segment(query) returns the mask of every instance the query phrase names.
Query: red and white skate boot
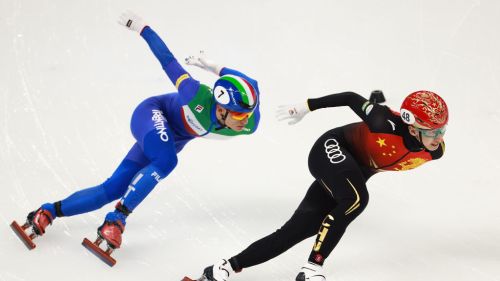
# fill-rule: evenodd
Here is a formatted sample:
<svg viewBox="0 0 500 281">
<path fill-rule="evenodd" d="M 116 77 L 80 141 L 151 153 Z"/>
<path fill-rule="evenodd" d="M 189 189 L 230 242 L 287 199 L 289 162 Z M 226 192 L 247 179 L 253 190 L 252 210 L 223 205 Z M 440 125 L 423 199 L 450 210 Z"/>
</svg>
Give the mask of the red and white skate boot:
<svg viewBox="0 0 500 281">
<path fill-rule="evenodd" d="M 124 230 L 124 225 L 118 220 L 119 221 L 112 222 L 106 221 L 102 226 L 98 228 L 98 235 L 105 240 L 111 248 L 116 249 L 120 248 L 122 241 L 122 234 Z"/>
<path fill-rule="evenodd" d="M 40 208 L 36 211 L 34 211 L 29 214 L 27 218 L 27 222 L 33 227 L 33 231 L 39 236 L 42 236 L 45 232 L 46 227 L 50 224 L 52 224 L 53 218 L 52 214 L 48 211 Z"/>
<path fill-rule="evenodd" d="M 26 222 L 21 226 L 15 221 L 11 222 L 11 227 L 17 235 L 25 244 L 30 250 L 36 247 L 32 240 L 38 236 L 42 236 L 45 232 L 46 227 L 50 224 L 52 224 L 53 218 L 52 214 L 48 211 L 44 209 L 40 208 L 39 209 L 28 214 Z M 31 228 L 31 233 L 29 234 L 26 233 L 26 229 Z"/>
<path fill-rule="evenodd" d="M 116 264 L 116 260 L 111 257 L 111 253 L 116 249 L 120 248 L 122 241 L 122 234 L 124 230 L 124 226 L 119 220 L 114 222 L 109 221 L 105 221 L 98 229 L 98 236 L 94 243 L 86 238 L 83 239 L 82 245 L 84 246 L 104 262 L 110 266 L 114 266 Z M 101 249 L 99 244 L 106 240 L 107 246 L 106 250 Z"/>
</svg>

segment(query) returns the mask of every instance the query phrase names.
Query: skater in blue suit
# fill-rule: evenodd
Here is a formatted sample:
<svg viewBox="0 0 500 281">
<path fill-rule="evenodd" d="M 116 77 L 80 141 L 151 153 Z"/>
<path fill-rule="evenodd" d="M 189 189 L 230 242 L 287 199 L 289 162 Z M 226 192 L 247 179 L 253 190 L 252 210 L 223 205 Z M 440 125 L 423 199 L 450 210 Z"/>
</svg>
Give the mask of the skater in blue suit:
<svg viewBox="0 0 500 281">
<path fill-rule="evenodd" d="M 127 218 L 162 179 L 168 176 L 177 165 L 177 155 L 189 141 L 197 137 L 228 137 L 251 134 L 257 129 L 260 120 L 259 105 L 259 90 L 257 81 L 236 70 L 219 66 L 205 58 L 203 52 L 198 56 L 191 56 L 186 59 L 187 65 L 195 65 L 220 76 L 212 89 L 192 77 L 178 62 L 161 38 L 138 16 L 130 12 L 125 12 L 118 22 L 130 30 L 138 32 L 148 45 L 170 80 L 177 87 L 178 92 L 155 96 L 148 98 L 138 105 L 132 115 L 131 124 L 131 132 L 136 141 L 114 173 L 102 184 L 78 191 L 63 200 L 45 204 L 29 214 L 25 225 L 33 229 L 33 238 L 44 234 L 47 226 L 53 222 L 57 217 L 72 216 L 96 210 L 113 201 L 119 200 L 114 210 L 107 214 L 102 225 L 97 229 L 98 237 L 107 242 L 111 250 L 120 247 Z"/>
</svg>

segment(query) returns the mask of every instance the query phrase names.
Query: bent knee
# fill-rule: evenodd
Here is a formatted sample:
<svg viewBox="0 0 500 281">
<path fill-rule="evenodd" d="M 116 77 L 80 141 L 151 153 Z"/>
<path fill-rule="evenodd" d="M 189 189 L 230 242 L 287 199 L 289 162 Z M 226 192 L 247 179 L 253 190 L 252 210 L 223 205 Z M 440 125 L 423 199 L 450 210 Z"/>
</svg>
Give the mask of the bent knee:
<svg viewBox="0 0 500 281">
<path fill-rule="evenodd" d="M 178 159 L 177 155 L 174 154 L 163 157 L 160 157 L 151 163 L 159 170 L 159 171 L 162 175 L 162 177 L 166 176 L 176 167 L 178 163 Z"/>
<path fill-rule="evenodd" d="M 355 197 L 340 198 L 338 206 L 330 213 L 334 215 L 335 219 L 345 220 L 349 222 L 355 219 L 359 215 L 363 212 L 368 204 L 369 198 L 367 191 L 366 193 L 357 193 Z"/>
</svg>

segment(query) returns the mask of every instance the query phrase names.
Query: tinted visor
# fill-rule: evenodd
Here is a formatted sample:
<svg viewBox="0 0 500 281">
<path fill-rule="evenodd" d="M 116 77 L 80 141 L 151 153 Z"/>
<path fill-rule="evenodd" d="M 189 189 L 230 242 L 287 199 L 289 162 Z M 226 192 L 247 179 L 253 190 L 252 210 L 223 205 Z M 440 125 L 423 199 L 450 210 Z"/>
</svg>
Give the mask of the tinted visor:
<svg viewBox="0 0 500 281">
<path fill-rule="evenodd" d="M 443 127 L 435 129 L 423 129 L 415 127 L 415 129 L 419 132 L 424 136 L 429 138 L 433 138 L 435 139 L 445 134 L 447 125 L 443 126 Z"/>
</svg>

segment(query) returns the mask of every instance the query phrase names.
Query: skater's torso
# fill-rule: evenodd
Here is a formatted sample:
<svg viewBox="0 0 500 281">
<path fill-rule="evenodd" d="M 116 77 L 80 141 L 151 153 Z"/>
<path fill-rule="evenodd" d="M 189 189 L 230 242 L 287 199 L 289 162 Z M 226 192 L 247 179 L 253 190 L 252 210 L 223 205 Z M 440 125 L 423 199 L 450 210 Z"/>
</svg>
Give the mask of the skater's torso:
<svg viewBox="0 0 500 281">
<path fill-rule="evenodd" d="M 429 161 L 437 159 L 443 155 L 444 149 L 444 141 L 436 151 L 430 151 L 425 149 L 414 137 L 409 134 L 407 126 L 400 119 L 392 120 L 386 117 L 385 121 L 390 128 L 379 130 L 375 128 L 371 128 L 364 122 L 350 124 L 342 127 L 343 134 L 346 141 L 346 145 L 361 165 L 377 171 L 403 171 L 413 169 Z"/>
<path fill-rule="evenodd" d="M 168 125 L 172 130 L 174 134 L 175 142 L 186 142 L 196 137 L 217 138 L 222 138 L 240 135 L 245 135 L 253 133 L 257 129 L 260 119 L 260 106 L 258 103 L 255 110 L 248 120 L 248 123 L 242 131 L 234 131 L 219 124 L 215 115 L 216 105 L 211 89 L 190 76 L 177 61 L 170 52 L 164 43 L 153 30 L 147 27 L 142 31 L 141 35 L 149 45 L 151 49 L 160 62 L 164 70 L 178 91 L 173 93 L 156 96 L 148 99 L 143 102 L 152 104 L 158 107 L 165 117 Z M 256 91 L 257 96 L 260 94 L 257 81 L 236 70 L 225 67 L 220 71 L 220 76 L 225 75 L 234 75 L 243 78 L 253 86 Z"/>
<path fill-rule="evenodd" d="M 363 121 L 363 122 L 349 124 L 332 130 L 332 133 L 338 136 L 340 144 L 346 147 L 352 154 L 360 165 L 374 172 L 387 171 L 403 171 L 412 169 L 432 160 L 438 159 L 443 155 L 445 146 L 443 141 L 437 150 L 433 151 L 428 150 L 414 137 L 409 133 L 408 126 L 401 119 L 398 113 L 392 111 L 389 107 L 370 102 L 357 94 L 351 93 L 357 96 L 348 98 L 341 102 L 343 102 L 350 106 Z M 312 101 L 313 106 L 318 106 L 318 101 Z"/>
<path fill-rule="evenodd" d="M 174 132 L 177 138 L 182 139 L 200 137 L 217 139 L 240 135 L 245 135 L 253 133 L 257 129 L 260 119 L 260 105 L 258 104 L 253 114 L 249 117 L 248 122 L 244 129 L 239 132 L 230 129 L 221 125 L 217 120 L 215 113 L 216 107 L 216 103 L 211 90 L 209 87 L 196 81 L 196 86 L 178 92 L 156 96 L 159 105 L 164 113 L 168 123 Z M 238 72 L 225 68 L 220 73 L 229 73 L 233 74 Z M 256 82 L 251 80 L 252 85 L 258 90 Z M 251 79 L 245 76 L 244 79 Z"/>
</svg>

